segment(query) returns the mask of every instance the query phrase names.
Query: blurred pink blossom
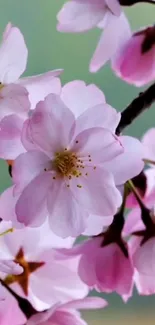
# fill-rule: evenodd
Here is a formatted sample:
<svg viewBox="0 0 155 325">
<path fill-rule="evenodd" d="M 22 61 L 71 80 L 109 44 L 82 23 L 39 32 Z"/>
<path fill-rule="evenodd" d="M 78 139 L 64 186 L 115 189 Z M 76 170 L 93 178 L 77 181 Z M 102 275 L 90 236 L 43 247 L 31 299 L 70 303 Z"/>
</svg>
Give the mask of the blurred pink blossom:
<svg viewBox="0 0 155 325">
<path fill-rule="evenodd" d="M 146 84 L 155 79 L 155 41 L 154 43 L 155 35 L 155 27 L 153 26 L 151 27 L 146 27 L 146 28 L 134 33 L 125 43 L 121 45 L 115 55 L 112 59 L 112 67 L 118 76 L 129 83 L 133 84 L 140 87 Z"/>
<path fill-rule="evenodd" d="M 37 102 L 42 99 L 48 94 L 52 92 L 59 93 L 61 89 L 61 86 L 59 78 L 55 78 L 63 71 L 61 70 L 50 71 L 41 75 L 19 79 L 23 72 L 25 71 L 27 62 L 28 51 L 22 34 L 18 28 L 13 26 L 9 23 L 6 27 L 0 47 L 0 158 L 7 159 L 15 159 L 20 153 L 25 151 L 20 139 L 22 127 L 24 122 L 28 117 L 30 110 L 34 108 Z"/>
<path fill-rule="evenodd" d="M 59 239 L 55 237 L 51 241 L 52 233 L 48 234 L 48 228 L 42 227 L 38 229 L 25 228 L 23 229 L 17 230 L 0 238 L 0 253 L 3 259 L 5 259 L 6 263 L 11 259 L 20 265 L 23 269 L 23 273 L 19 275 L 13 275 L 10 268 L 9 276 L 0 270 L 0 275 L 4 282 L 9 286 L 19 295 L 29 300 L 36 310 L 43 310 L 58 302 L 64 303 L 72 299 L 79 299 L 84 297 L 88 292 L 87 286 L 80 280 L 77 272 L 79 261 L 79 257 L 71 257 L 67 256 L 59 250 L 59 246 L 57 243 Z M 60 246 L 67 247 L 64 240 L 63 245 L 61 238 L 60 240 Z M 48 241 L 44 239 L 47 235 Z"/>
<path fill-rule="evenodd" d="M 121 6 L 118 0 L 113 0 L 75 0 L 72 1 L 67 1 L 64 5 L 60 11 L 57 16 L 58 22 L 57 29 L 62 32 L 73 33 L 84 32 L 93 28 L 98 27 L 102 29 L 103 31 L 95 52 L 92 58 L 90 65 L 90 72 L 96 72 L 116 53 L 120 46 L 128 39 L 131 34 L 129 25 L 126 17 L 121 11 Z"/>
</svg>

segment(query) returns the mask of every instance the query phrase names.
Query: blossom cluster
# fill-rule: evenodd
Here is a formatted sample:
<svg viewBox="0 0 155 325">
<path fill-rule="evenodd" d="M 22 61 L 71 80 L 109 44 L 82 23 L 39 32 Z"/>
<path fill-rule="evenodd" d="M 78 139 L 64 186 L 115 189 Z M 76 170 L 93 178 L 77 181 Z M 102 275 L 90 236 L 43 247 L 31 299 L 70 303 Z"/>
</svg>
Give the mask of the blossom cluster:
<svg viewBox="0 0 155 325">
<path fill-rule="evenodd" d="M 0 325 L 7 325 L 86 325 L 78 310 L 105 308 L 108 302 L 101 297 L 88 294 L 94 289 L 99 293 L 109 293 L 116 292 L 126 302 L 131 298 L 135 286 L 140 295 L 150 295 L 155 293 L 155 208 L 155 128 L 148 130 L 141 140 L 125 135 L 119 132 L 155 100 L 155 96 L 151 86 L 138 100 L 141 106 L 133 110 L 135 101 L 121 114 L 107 102 L 103 91 L 94 84 L 87 84 L 81 80 L 73 80 L 65 84 L 61 82 L 62 69 L 46 72 L 42 74 L 29 77 L 21 77 L 26 70 L 28 51 L 23 35 L 19 28 L 7 23 L 0 46 L 0 158 L 8 163 L 12 185 L 1 194 L 0 201 Z M 126 0 L 71 0 L 66 2 L 58 14 L 58 31 L 70 33 L 84 32 L 97 26 L 103 31 L 97 48 L 90 63 L 90 72 L 97 72 L 107 61 L 111 60 L 111 66 L 116 75 L 127 82 L 139 87 L 155 79 L 155 26 L 150 26 L 132 34 L 129 23 L 121 6 L 131 5 Z M 131 209 L 125 217 L 126 208 Z M 81 241 L 75 241 L 80 237 Z"/>
</svg>

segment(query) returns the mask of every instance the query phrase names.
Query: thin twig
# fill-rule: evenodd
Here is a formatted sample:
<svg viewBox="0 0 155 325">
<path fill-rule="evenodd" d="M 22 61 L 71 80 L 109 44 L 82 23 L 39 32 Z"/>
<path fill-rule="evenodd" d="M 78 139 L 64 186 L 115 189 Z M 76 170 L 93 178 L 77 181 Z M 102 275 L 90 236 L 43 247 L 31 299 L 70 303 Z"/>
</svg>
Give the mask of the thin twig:
<svg viewBox="0 0 155 325">
<path fill-rule="evenodd" d="M 121 119 L 119 124 L 116 130 L 116 134 L 118 135 L 128 126 L 142 113 L 146 110 L 150 108 L 150 107 L 155 101 L 155 82 L 154 84 L 150 86 L 147 90 L 139 94 L 139 96 L 132 101 L 130 105 L 126 108 L 124 110 L 121 114 Z"/>
</svg>

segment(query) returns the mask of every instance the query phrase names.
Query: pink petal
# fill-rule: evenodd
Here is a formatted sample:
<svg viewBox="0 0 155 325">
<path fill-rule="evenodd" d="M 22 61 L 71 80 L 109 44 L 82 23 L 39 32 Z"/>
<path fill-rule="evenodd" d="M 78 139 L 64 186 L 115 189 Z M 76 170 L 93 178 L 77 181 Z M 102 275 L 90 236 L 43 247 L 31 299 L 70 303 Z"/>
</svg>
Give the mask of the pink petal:
<svg viewBox="0 0 155 325">
<path fill-rule="evenodd" d="M 103 216 L 94 215 L 90 214 L 87 220 L 87 225 L 86 229 L 83 233 L 83 235 L 88 236 L 95 236 L 101 233 L 102 232 L 104 227 L 106 227 L 106 228 L 111 224 L 113 220 L 113 216 L 104 217 L 103 219 Z"/>
<path fill-rule="evenodd" d="M 125 257 L 123 253 L 117 244 L 111 244 L 101 249 L 98 255 L 96 265 L 96 272 L 100 290 L 104 292 L 110 292 L 115 291 L 119 294 L 122 295 L 127 294 L 129 293 L 132 286 L 133 276 L 133 269 L 130 261 L 129 258 Z"/>
<path fill-rule="evenodd" d="M 34 315 L 29 318 L 26 324 L 27 325 L 37 325 L 42 324 L 40 325 L 44 324 L 45 325 L 44 322 L 49 320 L 49 319 L 55 311 L 58 308 L 59 304 L 55 304 L 55 305 L 50 308 L 50 309 L 45 312 L 44 311 Z"/>
<path fill-rule="evenodd" d="M 38 150 L 38 149 L 37 145 L 33 142 L 31 132 L 31 128 L 30 124 L 31 120 L 29 119 L 28 119 L 24 122 L 21 136 L 21 141 L 24 147 L 27 151 L 33 151 Z"/>
<path fill-rule="evenodd" d="M 27 49 L 23 36 L 18 28 L 10 25 L 9 24 L 9 28 L 7 24 L 7 26 L 3 36 L 3 40 L 0 47 L 0 81 L 5 84 L 11 83 L 17 81 L 20 76 L 25 70 L 26 68 L 28 52 Z"/>
<path fill-rule="evenodd" d="M 25 149 L 22 144 L 21 139 L 21 135 L 23 124 L 23 119 L 22 119 L 15 115 L 11 115 L 2 119 L 0 123 L 0 158 L 8 160 L 14 160 L 17 156 L 23 152 L 25 152 Z"/>
<path fill-rule="evenodd" d="M 53 186 L 50 190 L 48 194 L 47 204 L 48 206 L 49 218 L 50 226 L 54 233 L 63 238 L 70 236 L 75 237 L 79 236 L 86 228 L 86 222 L 88 215 L 87 211 L 82 210 L 80 206 L 76 201 L 70 190 L 65 183 L 60 182 L 56 179 L 53 183 Z"/>
<path fill-rule="evenodd" d="M 58 302 L 65 303 L 74 299 L 80 299 L 85 297 L 88 293 L 88 289 L 86 285 L 82 282 L 78 274 L 79 257 L 63 259 L 63 256 L 58 260 L 52 256 L 53 251 L 49 250 L 47 251 L 43 251 L 39 256 L 39 260 L 45 261 L 45 265 L 41 268 L 39 268 L 35 277 L 35 273 L 33 274 L 31 283 L 32 289 L 36 296 L 40 299 L 51 305 L 52 305 Z M 51 289 L 53 293 L 51 296 Z"/>
<path fill-rule="evenodd" d="M 21 225 L 17 220 L 17 217 L 15 211 L 15 206 L 18 199 L 18 196 L 14 197 L 13 192 L 13 187 L 10 187 L 3 192 L 0 197 L 0 204 L 1 218 L 6 221 L 12 221 L 12 226 L 18 228 L 18 227 L 22 227 L 22 223 Z M 8 203 L 9 201 L 9 205 Z"/>
<path fill-rule="evenodd" d="M 3 301 L 0 302 L 0 324 L 3 325 L 11 324 L 12 325 L 18 325 L 25 324 L 27 320 L 23 313 L 21 311 L 16 300 L 15 299 L 5 288 L 1 286 L 0 289 L 0 299 L 1 297 Z M 6 311 L 7 309 L 7 313 Z"/>
<path fill-rule="evenodd" d="M 155 292 L 155 283 L 154 274 L 153 276 L 149 275 L 145 275 L 137 272 L 138 271 L 135 271 L 134 280 L 137 290 L 140 295 L 153 295 Z"/>
<path fill-rule="evenodd" d="M 29 99 L 31 104 L 31 109 L 34 109 L 36 105 L 39 101 L 44 99 L 48 94 L 53 93 L 60 94 L 61 87 L 61 83 L 59 78 L 55 78 L 58 76 L 62 73 L 62 70 L 54 70 L 42 74 L 30 77 L 23 78 L 19 80 L 19 83 L 25 87 L 28 91 L 29 95 Z"/>
<path fill-rule="evenodd" d="M 28 115 L 27 116 L 30 107 L 30 103 L 28 99 L 28 94 L 27 90 L 23 87 L 19 85 L 13 84 L 11 84 L 4 87 L 0 90 L 0 119 L 8 115 L 17 114 L 19 117 L 24 118 L 26 119 Z"/>
<path fill-rule="evenodd" d="M 108 7 L 114 15 L 119 16 L 120 16 L 121 12 L 121 6 L 118 0 L 105 0 L 106 3 Z"/>
<path fill-rule="evenodd" d="M 124 44 L 125 41 L 129 39 L 129 37 L 131 34 L 129 25 L 127 19 L 123 13 L 118 17 L 108 13 L 108 15 L 105 27 L 100 39 L 96 50 L 91 61 L 90 66 L 90 71 L 92 72 L 96 72 L 115 54 L 120 45 L 120 44 Z"/>
<path fill-rule="evenodd" d="M 45 172 L 41 174 L 40 174 L 31 181 L 26 187 L 23 191 L 18 200 L 16 206 L 17 221 L 24 223 L 27 227 L 29 225 L 33 227 L 37 227 L 39 226 L 44 222 L 47 215 L 46 204 L 46 199 L 48 190 L 51 185 L 51 177 L 52 179 L 51 173 Z"/>
<path fill-rule="evenodd" d="M 84 309 L 98 309 L 106 307 L 108 305 L 107 300 L 106 302 L 103 298 L 97 297 L 87 297 L 82 299 L 76 300 L 74 300 L 64 305 L 65 308 L 70 308 L 83 310 Z"/>
<path fill-rule="evenodd" d="M 119 113 L 113 108 L 109 105 L 105 103 L 95 106 L 93 106 L 88 109 L 82 114 L 77 118 L 76 123 L 76 131 L 75 131 L 77 134 L 83 131 L 83 130 L 95 127 L 102 127 L 107 129 L 114 133 L 119 122 L 121 117 L 121 114 Z"/>
<path fill-rule="evenodd" d="M 142 275 L 150 276 L 154 276 L 155 270 L 155 239 L 153 238 L 151 238 L 144 244 L 139 247 L 133 256 L 133 260 L 134 266 Z"/>
<path fill-rule="evenodd" d="M 98 250 L 99 248 L 100 250 L 101 242 L 101 238 L 99 237 L 97 237 L 93 239 L 80 244 L 80 250 L 79 252 L 81 255 L 78 272 L 82 281 L 88 285 L 89 287 L 94 288 L 96 285 L 97 281 L 95 268 L 96 262 L 96 258 Z M 91 251 L 91 255 L 90 253 Z M 89 269 L 89 273 L 88 271 Z"/>
<path fill-rule="evenodd" d="M 42 152 L 38 151 L 30 151 L 25 153 L 24 153 L 17 157 L 17 158 L 14 162 L 13 168 L 12 171 L 13 180 L 15 184 L 14 194 L 20 193 L 36 176 L 37 176 L 50 166 L 50 162 L 48 157 Z"/>
<path fill-rule="evenodd" d="M 85 130 L 76 136 L 76 138 L 72 140 L 71 146 L 72 150 L 76 152 L 78 156 L 82 158 L 87 159 L 85 164 L 86 164 L 90 165 L 88 156 L 91 155 L 91 165 L 94 166 L 98 163 L 104 163 L 105 165 L 105 162 L 113 159 L 123 153 L 123 148 L 119 140 L 115 135 L 110 132 L 112 131 L 99 127 L 96 127 Z"/>
<path fill-rule="evenodd" d="M 76 179 L 72 179 L 72 181 L 70 184 L 73 194 L 79 204 L 91 214 L 94 214 L 102 216 L 111 216 L 116 213 L 118 208 L 121 204 L 122 198 L 119 192 L 115 186 L 114 181 L 112 176 L 109 172 L 98 166 L 95 170 L 91 168 L 88 172 L 88 176 L 84 175 Z M 78 187 L 80 184 L 81 188 Z"/>
<path fill-rule="evenodd" d="M 44 101 L 38 103 L 30 122 L 30 130 L 32 138 L 35 144 L 37 144 L 43 151 L 47 152 L 50 156 L 54 154 L 58 151 L 63 149 L 68 146 L 71 138 L 74 124 L 74 116 L 72 112 L 67 108 L 58 96 L 54 94 L 51 94 L 46 97 Z"/>
<path fill-rule="evenodd" d="M 11 274 L 18 275 L 22 273 L 23 273 L 23 268 L 18 264 L 13 261 L 9 260 L 0 260 L 0 271 L 5 273 L 7 274 Z"/>
<path fill-rule="evenodd" d="M 145 227 L 141 219 L 141 212 L 139 207 L 138 207 L 134 209 L 133 209 L 129 212 L 125 221 L 125 224 L 123 230 L 124 236 L 128 236 L 132 233 L 136 232 L 137 231 L 144 230 L 145 228 Z"/>
<path fill-rule="evenodd" d="M 155 139 L 154 141 L 155 137 L 155 128 L 152 128 L 150 129 L 146 132 L 142 138 L 142 142 L 144 146 L 144 157 L 145 159 L 149 159 L 155 161 Z"/>
<path fill-rule="evenodd" d="M 63 86 L 61 93 L 61 98 L 68 108 L 72 111 L 76 118 L 78 117 L 87 110 L 87 109 L 103 103 L 105 103 L 105 97 L 102 91 L 95 85 L 94 84 L 86 85 L 84 81 L 79 80 L 75 80 L 68 83 Z"/>
<path fill-rule="evenodd" d="M 138 34 L 140 35 L 135 35 L 131 36 L 129 40 L 128 39 L 124 45 L 123 43 L 119 50 L 114 57 L 112 61 L 112 67 L 115 71 L 116 74 L 124 80 L 139 87 L 144 85 L 149 82 L 153 80 L 155 76 L 154 69 L 154 58 L 155 52 L 153 46 L 150 50 L 143 54 L 141 51 L 142 44 L 144 39 L 144 34 Z M 132 64 L 130 59 L 132 56 L 133 57 Z"/>
<path fill-rule="evenodd" d="M 96 1 L 96 3 L 92 3 L 92 1 L 86 2 L 87 3 L 83 3 L 80 1 L 67 1 L 67 3 L 65 3 L 63 7 L 60 11 L 57 16 L 58 22 L 57 29 L 58 31 L 67 32 L 71 32 L 73 33 L 85 31 L 90 29 L 97 25 L 100 20 L 102 19 L 106 9 L 105 3 L 104 2 Z"/>
<path fill-rule="evenodd" d="M 54 313 L 53 317 L 50 318 L 53 324 L 64 325 L 87 325 L 87 323 L 81 318 L 79 313 L 78 313 L 74 310 L 68 310 L 70 311 L 63 309 Z"/>
<path fill-rule="evenodd" d="M 5 251 L 7 248 L 7 252 L 9 252 L 9 256 L 13 259 L 17 254 L 18 253 L 20 248 L 22 247 L 23 248 L 26 259 L 32 259 L 36 258 L 35 252 L 39 253 L 40 247 L 39 248 L 40 241 L 39 243 L 40 237 L 40 233 L 38 228 L 36 229 L 31 228 L 27 227 L 27 228 L 20 229 L 16 229 L 11 233 L 6 234 L 2 239 L 3 241 L 3 250 L 5 244 Z"/>
<path fill-rule="evenodd" d="M 144 152 L 143 147 L 139 140 L 138 139 L 127 136 L 121 136 L 119 138 L 122 144 L 124 149 L 123 153 L 117 156 L 111 161 L 106 162 L 104 166 L 114 175 L 114 177 L 116 185 L 120 185 L 125 183 L 128 180 L 134 177 L 139 174 L 142 170 L 144 166 L 143 157 Z"/>
</svg>

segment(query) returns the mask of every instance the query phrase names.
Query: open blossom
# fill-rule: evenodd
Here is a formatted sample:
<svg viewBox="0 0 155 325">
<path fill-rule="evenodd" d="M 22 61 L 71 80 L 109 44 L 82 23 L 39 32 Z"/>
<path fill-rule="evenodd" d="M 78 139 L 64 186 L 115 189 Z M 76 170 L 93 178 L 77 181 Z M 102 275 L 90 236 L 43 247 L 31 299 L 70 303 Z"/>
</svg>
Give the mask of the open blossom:
<svg viewBox="0 0 155 325">
<path fill-rule="evenodd" d="M 125 40 L 129 38 L 130 32 L 129 25 L 127 19 L 123 13 L 121 13 L 121 7 L 119 1 L 115 0 L 94 0 L 74 0 L 72 1 L 67 1 L 63 7 L 57 15 L 58 23 L 57 29 L 62 32 L 70 32 L 72 33 L 83 32 L 93 28 L 97 26 L 103 30 L 102 34 L 97 47 L 90 64 L 90 71 L 95 72 L 99 70 L 116 52 L 120 45 L 124 44 Z"/>
<path fill-rule="evenodd" d="M 45 97 L 50 92 L 59 93 L 61 88 L 60 80 L 56 78 L 61 72 L 61 70 L 50 71 L 41 75 L 19 79 L 26 68 L 28 52 L 23 36 L 18 28 L 8 24 L 4 32 L 2 41 L 0 45 L 0 157 L 4 159 L 13 159 L 17 157 L 17 155 L 25 151 L 20 140 L 21 132 L 24 121 L 28 118 L 29 110 L 34 108 L 37 102 Z"/>
<path fill-rule="evenodd" d="M 87 323 L 82 319 L 80 313 L 76 310 L 91 309 L 99 309 L 103 308 L 107 306 L 107 302 L 103 299 L 98 297 L 86 297 L 86 298 L 79 300 L 74 300 L 69 302 L 65 304 L 58 304 L 54 306 L 50 309 L 45 312 L 35 315 L 30 318 L 26 324 L 27 325 L 45 325 L 49 324 L 62 325 L 87 325 Z"/>
<path fill-rule="evenodd" d="M 155 41 L 154 43 L 155 35 L 155 26 L 147 27 L 137 32 L 130 36 L 125 43 L 121 45 L 115 56 L 113 57 L 112 62 L 112 67 L 115 71 L 118 76 L 129 83 L 133 84 L 137 86 L 142 86 L 155 79 Z"/>
<path fill-rule="evenodd" d="M 94 107 L 90 107 L 76 119 L 72 111 L 67 108 L 58 96 L 51 94 L 43 101 L 38 104 L 30 119 L 26 122 L 23 134 L 23 143 L 28 152 L 21 155 L 16 159 L 13 169 L 13 180 L 15 185 L 14 194 L 21 193 L 16 205 L 17 220 L 27 225 L 38 226 L 44 221 L 46 215 L 49 215 L 50 225 L 54 232 L 63 237 L 68 236 L 76 237 L 86 229 L 86 221 L 89 215 L 110 216 L 114 215 L 121 203 L 121 196 L 115 185 L 121 184 L 127 180 L 131 173 L 139 172 L 143 167 L 143 163 L 141 159 L 141 144 L 136 140 L 129 137 L 123 137 L 120 139 L 113 134 L 115 110 L 104 104 L 100 104 Z M 135 169 L 130 170 L 129 166 L 133 165 Z M 126 160 L 128 156 L 128 165 Z M 137 149 L 135 153 L 135 146 Z"/>
<path fill-rule="evenodd" d="M 4 272 L 0 272 L 0 275 L 6 285 L 10 286 L 17 294 L 29 300 L 36 310 L 43 310 L 58 302 L 65 303 L 73 299 L 79 299 L 84 297 L 88 292 L 87 286 L 80 280 L 77 272 L 79 261 L 79 257 L 71 257 L 67 256 L 60 250 L 58 245 L 59 239 L 55 237 L 52 241 L 52 232 L 49 236 L 48 229 L 43 226 L 38 229 L 24 228 L 25 229 L 16 230 L 12 233 L 10 233 L 0 238 L 0 254 L 5 261 L 12 259 L 23 268 L 23 272 L 19 275 L 10 273 L 9 275 L 4 274 Z M 67 244 L 60 239 L 60 247 L 68 247 L 68 238 L 67 240 Z M 45 233 L 47 237 L 45 241 Z"/>
<path fill-rule="evenodd" d="M 105 101 L 105 97 L 102 91 L 94 84 L 86 85 L 84 81 L 80 80 L 75 80 L 64 85 L 61 90 L 61 98 L 66 105 L 73 112 L 76 122 L 75 135 L 84 130 L 95 126 L 100 127 L 104 127 L 114 133 L 120 120 L 120 114 Z M 113 158 L 113 164 L 108 163 L 110 170 L 112 170 L 116 185 L 123 184 L 128 179 L 133 177 L 139 173 L 143 166 L 141 158 L 143 156 L 141 151 L 142 147 L 136 139 L 124 136 L 119 136 L 120 141 L 123 145 L 124 149 L 121 155 Z M 2 193 L 0 199 L 1 218 L 7 221 L 11 220 L 13 222 L 13 226 L 18 228 L 23 225 L 17 221 L 17 217 L 15 211 L 15 207 L 19 197 L 20 193 L 18 195 L 14 195 L 13 186 Z M 113 219 L 113 215 L 103 217 L 100 215 L 90 214 L 86 221 L 86 227 L 83 234 L 91 236 L 99 234 L 103 229 L 103 227 L 110 225 Z M 106 161 L 103 165 L 107 165 Z M 32 145 L 32 150 L 35 148 Z M 126 167 L 128 162 L 128 168 Z"/>
</svg>

